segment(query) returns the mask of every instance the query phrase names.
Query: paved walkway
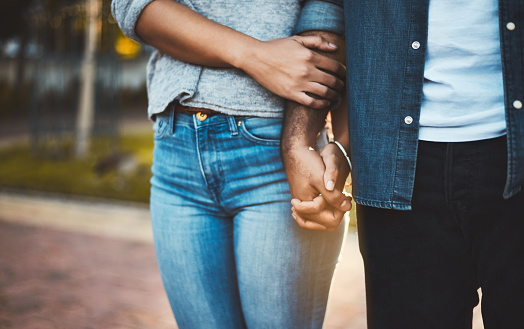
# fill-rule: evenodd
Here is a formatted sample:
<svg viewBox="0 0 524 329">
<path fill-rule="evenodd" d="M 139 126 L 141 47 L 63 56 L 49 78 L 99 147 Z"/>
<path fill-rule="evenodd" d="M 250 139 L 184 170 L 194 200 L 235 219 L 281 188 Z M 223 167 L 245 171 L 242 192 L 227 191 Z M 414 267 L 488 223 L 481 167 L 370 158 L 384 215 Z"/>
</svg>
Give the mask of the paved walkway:
<svg viewBox="0 0 524 329">
<path fill-rule="evenodd" d="M 131 204 L 120 204 L 11 194 L 0 191 L 0 328 L 19 329 L 176 329 L 162 286 L 158 272 L 152 244 L 148 210 L 142 206 Z M 366 329 L 363 272 L 362 263 L 358 250 L 356 233 L 350 232 L 343 250 L 343 259 L 336 271 L 324 329 Z M 475 329 L 482 329 L 477 315 Z"/>
</svg>

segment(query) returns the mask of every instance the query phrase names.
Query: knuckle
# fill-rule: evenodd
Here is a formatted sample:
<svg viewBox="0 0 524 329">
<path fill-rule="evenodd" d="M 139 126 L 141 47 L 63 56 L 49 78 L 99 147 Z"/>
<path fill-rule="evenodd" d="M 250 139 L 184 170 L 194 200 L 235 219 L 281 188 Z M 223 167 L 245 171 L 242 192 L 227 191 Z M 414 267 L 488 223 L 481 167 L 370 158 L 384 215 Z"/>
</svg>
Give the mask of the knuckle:
<svg viewBox="0 0 524 329">
<path fill-rule="evenodd" d="M 324 160 L 326 167 L 326 173 L 331 174 L 337 172 L 337 168 L 334 163 L 334 159 L 331 157 L 326 157 Z"/>
<path fill-rule="evenodd" d="M 334 223 L 328 223 L 330 224 L 326 224 L 326 230 L 329 232 L 335 232 L 338 228 L 338 224 Z"/>
<path fill-rule="evenodd" d="M 309 70 L 307 67 L 303 66 L 301 67 L 297 70 L 297 72 L 298 76 L 303 78 L 309 76 L 310 71 Z"/>
<path fill-rule="evenodd" d="M 329 75 L 326 79 L 325 84 L 330 87 L 334 87 L 338 85 L 337 84 L 338 79 L 332 75 Z"/>
<path fill-rule="evenodd" d="M 325 160 L 332 161 L 335 159 L 336 159 L 336 158 L 335 154 L 332 153 L 328 153 L 323 156 L 327 159 Z M 329 143 L 328 145 L 330 145 Z"/>
<path fill-rule="evenodd" d="M 294 94 L 294 89 L 290 86 L 286 86 L 282 89 L 282 93 L 289 96 L 293 96 Z"/>
<path fill-rule="evenodd" d="M 331 168 L 326 170 L 326 175 L 330 177 L 331 178 L 336 178 L 338 175 L 338 171 L 335 169 L 331 169 Z"/>
<path fill-rule="evenodd" d="M 309 97 L 305 99 L 303 103 L 304 103 L 304 105 L 308 107 L 312 107 L 315 106 L 316 100 L 312 99 L 314 98 Z"/>
<path fill-rule="evenodd" d="M 303 59 L 306 61 L 311 62 L 315 57 L 315 53 L 311 50 L 307 49 L 304 53 L 303 55 Z"/>
<path fill-rule="evenodd" d="M 322 87 L 321 91 L 320 92 L 319 96 L 321 96 L 325 98 L 329 96 L 329 88 L 325 87 Z"/>
</svg>

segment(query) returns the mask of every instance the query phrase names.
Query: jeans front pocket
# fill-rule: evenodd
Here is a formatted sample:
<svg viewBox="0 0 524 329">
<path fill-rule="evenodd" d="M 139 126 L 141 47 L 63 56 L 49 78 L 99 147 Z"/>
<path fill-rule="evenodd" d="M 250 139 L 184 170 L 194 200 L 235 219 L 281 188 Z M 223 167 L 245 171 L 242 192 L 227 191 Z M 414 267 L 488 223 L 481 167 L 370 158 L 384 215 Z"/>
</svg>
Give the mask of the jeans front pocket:
<svg viewBox="0 0 524 329">
<path fill-rule="evenodd" d="M 283 118 L 264 118 L 250 117 L 241 119 L 240 131 L 243 136 L 247 139 L 255 143 L 263 145 L 271 145 L 278 146 L 280 142 Z"/>
</svg>

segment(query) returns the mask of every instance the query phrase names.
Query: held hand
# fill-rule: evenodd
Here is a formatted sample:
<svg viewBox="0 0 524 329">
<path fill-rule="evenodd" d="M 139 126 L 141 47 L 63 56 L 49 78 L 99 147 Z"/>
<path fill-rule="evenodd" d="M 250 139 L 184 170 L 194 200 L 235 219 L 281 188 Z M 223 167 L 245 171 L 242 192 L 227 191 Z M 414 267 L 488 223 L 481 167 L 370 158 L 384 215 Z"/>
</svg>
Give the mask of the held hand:
<svg viewBox="0 0 524 329">
<path fill-rule="evenodd" d="M 349 162 L 345 156 L 337 145 L 333 143 L 328 143 L 322 150 L 320 154 L 325 166 L 324 179 L 325 188 L 330 191 L 333 191 L 335 188 L 341 191 L 343 191 L 348 177 L 350 172 Z"/>
<path fill-rule="evenodd" d="M 333 102 L 338 100 L 344 88 L 343 80 L 345 75 L 345 68 L 340 62 L 321 55 L 310 49 L 315 49 L 327 52 L 336 52 L 337 47 L 319 36 L 294 36 L 292 37 L 261 42 L 253 50 L 253 56 L 242 59 L 242 63 L 238 66 L 269 90 L 278 95 L 313 109 L 322 109 L 327 107 Z"/>
<path fill-rule="evenodd" d="M 303 201 L 296 199 L 292 200 L 294 218 L 301 227 L 318 230 L 335 231 L 340 224 L 346 211 L 339 209 L 333 205 L 339 205 L 339 201 L 330 197 L 330 194 L 324 194 L 314 198 L 312 201 Z M 349 174 L 349 165 L 341 151 L 335 144 L 329 143 L 323 149 L 320 155 L 325 165 L 325 169 L 323 179 L 326 190 L 330 191 L 341 192 L 345 186 L 345 182 Z M 348 197 L 349 208 L 345 207 L 342 209 L 350 210 L 350 197 Z M 328 202 L 334 202 L 330 205 Z"/>
<path fill-rule="evenodd" d="M 301 201 L 297 199 L 292 199 L 291 203 L 293 204 L 292 214 L 298 224 L 303 228 L 314 230 L 323 230 L 333 232 L 337 230 L 341 223 L 346 212 L 347 211 L 342 211 L 328 204 L 322 195 L 319 195 L 311 201 Z"/>
<path fill-rule="evenodd" d="M 342 180 L 342 186 L 339 182 L 335 183 L 335 187 L 330 191 L 324 187 L 324 177 L 325 167 L 322 158 L 315 151 L 311 150 L 306 147 L 289 150 L 284 157 L 285 165 L 292 196 L 294 198 L 292 202 L 295 218 L 300 226 L 307 229 L 334 231 L 339 225 L 345 212 L 351 209 L 350 198 L 345 196 L 342 192 L 344 182 Z M 337 206 L 335 207 L 330 205 L 326 201 Z"/>
</svg>

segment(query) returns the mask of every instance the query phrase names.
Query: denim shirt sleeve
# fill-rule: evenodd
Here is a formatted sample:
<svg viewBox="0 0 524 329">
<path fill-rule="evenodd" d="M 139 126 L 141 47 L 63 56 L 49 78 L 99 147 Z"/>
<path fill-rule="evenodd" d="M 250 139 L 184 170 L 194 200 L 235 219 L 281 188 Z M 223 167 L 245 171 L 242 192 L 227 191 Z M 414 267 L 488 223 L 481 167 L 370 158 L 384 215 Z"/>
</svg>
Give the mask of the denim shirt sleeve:
<svg viewBox="0 0 524 329">
<path fill-rule="evenodd" d="M 146 6 L 155 0 L 113 0 L 111 4 L 111 8 L 112 14 L 124 34 L 128 37 L 138 42 L 145 44 L 145 42 L 136 34 L 135 30 L 136 24 L 140 15 Z"/>
<path fill-rule="evenodd" d="M 342 36 L 344 35 L 344 21 L 343 0 L 312 0 L 310 1 L 306 0 L 300 16 L 294 31 L 295 34 L 299 34 L 306 31 L 317 30 L 327 31 L 336 33 Z"/>
</svg>

